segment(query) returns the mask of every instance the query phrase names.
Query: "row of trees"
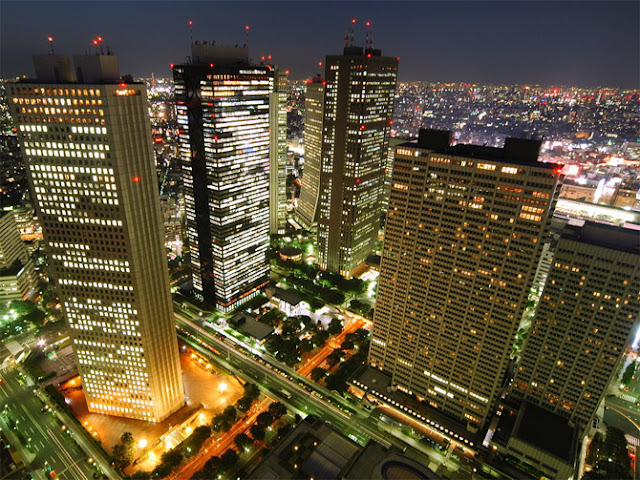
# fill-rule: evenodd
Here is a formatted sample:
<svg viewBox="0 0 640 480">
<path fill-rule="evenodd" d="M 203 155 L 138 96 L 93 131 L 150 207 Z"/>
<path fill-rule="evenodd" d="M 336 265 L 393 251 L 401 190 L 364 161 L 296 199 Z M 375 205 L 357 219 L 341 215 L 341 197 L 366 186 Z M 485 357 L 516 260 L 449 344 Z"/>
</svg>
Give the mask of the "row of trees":
<svg viewBox="0 0 640 480">
<path fill-rule="evenodd" d="M 328 374 L 328 371 L 319 367 L 314 368 L 311 373 L 311 377 L 314 381 L 318 382 L 324 379 L 327 387 L 332 390 L 335 390 L 341 393 L 346 389 L 346 382 L 353 374 L 366 360 L 368 349 L 369 332 L 361 328 L 355 332 L 347 334 L 340 348 L 333 351 L 327 358 L 327 362 L 332 368 L 339 364 L 341 364 L 333 374 Z M 358 349 L 348 360 L 344 361 L 346 357 L 346 352 L 354 349 Z"/>
<path fill-rule="evenodd" d="M 265 348 L 279 360 L 290 366 L 296 365 L 300 360 L 303 353 L 309 352 L 316 348 L 322 347 L 330 336 L 341 332 L 343 328 L 341 321 L 335 317 L 325 331 L 320 324 L 315 325 L 309 316 L 300 316 L 298 317 L 289 317 L 283 321 L 280 335 L 272 335 L 271 339 L 265 344 Z M 300 338 L 303 327 L 308 331 L 314 329 L 311 338 Z"/>
<path fill-rule="evenodd" d="M 286 407 L 279 402 L 270 404 L 268 411 L 263 412 L 258 415 L 255 422 L 249 430 L 251 437 L 245 433 L 240 433 L 234 437 L 234 442 L 239 451 L 243 451 L 252 445 L 256 441 L 260 441 L 264 440 L 266 433 L 266 429 L 286 413 Z M 199 480 L 209 480 L 223 474 L 228 473 L 234 469 L 239 460 L 237 452 L 232 449 L 228 449 L 223 455 L 211 457 L 206 463 L 204 467 L 193 476 L 192 479 Z M 280 436 L 283 427 L 279 427 L 277 436 Z"/>
</svg>

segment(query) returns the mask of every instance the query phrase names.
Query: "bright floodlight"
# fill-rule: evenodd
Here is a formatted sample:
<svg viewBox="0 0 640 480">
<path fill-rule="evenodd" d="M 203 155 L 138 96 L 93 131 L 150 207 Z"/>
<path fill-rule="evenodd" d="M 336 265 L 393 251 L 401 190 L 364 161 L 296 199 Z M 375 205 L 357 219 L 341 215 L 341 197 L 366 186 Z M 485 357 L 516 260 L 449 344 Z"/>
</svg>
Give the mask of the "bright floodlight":
<svg viewBox="0 0 640 480">
<path fill-rule="evenodd" d="M 141 449 L 145 448 L 147 445 L 147 440 L 145 439 L 140 439 L 138 443 L 138 447 Z"/>
<path fill-rule="evenodd" d="M 44 339 L 40 339 L 37 344 L 41 347 L 45 345 L 45 341 Z"/>
<path fill-rule="evenodd" d="M 225 382 L 221 382 L 218 387 L 220 392 L 223 392 L 227 390 L 228 386 Z"/>
</svg>

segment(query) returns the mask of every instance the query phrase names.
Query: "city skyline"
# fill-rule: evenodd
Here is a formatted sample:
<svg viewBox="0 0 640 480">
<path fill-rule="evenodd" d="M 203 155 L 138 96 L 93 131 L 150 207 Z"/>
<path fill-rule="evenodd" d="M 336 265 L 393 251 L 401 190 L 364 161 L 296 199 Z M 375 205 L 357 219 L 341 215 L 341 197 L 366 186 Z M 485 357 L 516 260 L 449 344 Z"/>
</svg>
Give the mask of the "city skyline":
<svg viewBox="0 0 640 480">
<path fill-rule="evenodd" d="M 356 43 L 364 44 L 364 22 L 371 21 L 376 44 L 401 56 L 403 66 L 398 81 L 428 81 L 506 84 L 512 83 L 625 87 L 637 86 L 639 69 L 638 40 L 640 29 L 637 22 L 639 5 L 634 2 L 423 2 L 376 2 L 366 5 L 360 2 L 287 4 L 281 2 L 181 3 L 182 12 L 177 16 L 171 2 L 147 3 L 94 2 L 90 4 L 31 2 L 2 2 L 2 77 L 32 74 L 27 60 L 32 52 L 47 53 L 47 36 L 54 37 L 56 51 L 63 52 L 91 46 L 91 39 L 100 34 L 126 65 L 137 65 L 137 70 L 128 72 L 139 77 L 170 76 L 169 62 L 182 63 L 188 54 L 189 40 L 188 20 L 193 20 L 193 39 L 243 44 L 246 38 L 245 25 L 249 26 L 250 52 L 254 60 L 270 53 L 277 64 L 291 71 L 291 79 L 301 79 L 314 75 L 325 54 L 339 53 L 351 18 L 356 18 Z M 75 19 L 74 28 L 59 28 L 71 19 Z M 27 25 L 13 20 L 29 15 Z M 5 41 L 18 35 L 21 43 Z M 136 43 L 136 50 L 126 47 Z"/>
</svg>

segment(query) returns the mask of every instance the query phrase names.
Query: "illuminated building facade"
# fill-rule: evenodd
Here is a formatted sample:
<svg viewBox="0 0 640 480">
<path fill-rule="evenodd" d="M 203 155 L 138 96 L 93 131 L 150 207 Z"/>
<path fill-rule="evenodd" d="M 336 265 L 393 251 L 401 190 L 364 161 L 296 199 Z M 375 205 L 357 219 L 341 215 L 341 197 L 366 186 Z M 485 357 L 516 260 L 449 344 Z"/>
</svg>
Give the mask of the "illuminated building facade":
<svg viewBox="0 0 640 480">
<path fill-rule="evenodd" d="M 162 420 L 185 404 L 167 266 L 163 242 L 157 180 L 153 157 L 145 87 L 138 83 L 120 83 L 116 57 L 112 55 L 74 56 L 77 75 L 86 82 L 75 82 L 72 74 L 56 67 L 56 55 L 42 62 L 35 58 L 37 80 L 12 84 L 7 87 L 12 115 L 16 123 L 38 217 L 40 221 L 49 258 L 51 275 L 55 279 L 68 325 L 89 411 L 157 422 Z M 68 59 L 58 63 L 68 66 Z"/>
<path fill-rule="evenodd" d="M 297 210 L 297 216 L 301 223 L 308 227 L 317 225 L 317 210 L 320 180 L 322 152 L 323 115 L 325 83 L 323 78 L 317 76 L 307 83 L 305 97 L 305 119 L 304 142 L 304 168 Z"/>
<path fill-rule="evenodd" d="M 334 271 L 348 277 L 375 251 L 382 210 L 381 201 L 398 67 L 398 58 L 382 57 L 380 50 L 350 46 L 346 46 L 343 55 L 327 56 L 325 66 L 326 83 L 324 96 L 321 168 L 318 203 L 318 236 L 319 264 L 322 269 Z"/>
<path fill-rule="evenodd" d="M 268 282 L 269 270 L 265 254 L 269 244 L 270 127 L 269 105 L 274 80 L 273 67 L 250 65 L 247 47 L 236 48 L 195 43 L 192 48 L 193 63 L 173 66 L 180 136 L 183 181 L 187 222 L 187 240 L 191 255 L 193 287 L 196 295 L 225 312 L 256 295 Z"/>
<path fill-rule="evenodd" d="M 638 230 L 587 222 L 582 226 L 568 225 L 562 231 L 536 312 L 531 330 L 525 343 L 510 394 L 566 417 L 581 428 L 588 427 L 614 376 L 640 314 L 640 243 Z"/>
<path fill-rule="evenodd" d="M 288 83 L 287 72 L 279 70 L 277 67 L 273 67 L 273 75 L 272 90 L 270 96 L 270 130 L 271 134 L 270 145 L 270 234 L 284 234 L 287 219 L 286 212 L 287 201 L 286 186 L 287 142 L 287 113 Z"/>
<path fill-rule="evenodd" d="M 4 303 L 11 300 L 26 299 L 30 291 L 37 284 L 33 264 L 28 251 L 21 238 L 19 229 L 13 210 L 0 210 L 0 302 Z"/>
<path fill-rule="evenodd" d="M 546 238 L 557 195 L 559 173 L 550 165 L 536 162 L 540 141 L 508 139 L 503 149 L 460 144 L 450 147 L 450 132 L 421 130 L 419 141 L 401 144 L 396 149 L 369 360 L 370 364 L 392 375 L 392 382 L 401 391 L 416 395 L 451 416 L 467 422 L 471 429 L 481 427 L 489 417 L 501 392 L 510 361 L 514 341 L 540 257 L 541 241 Z"/>
</svg>

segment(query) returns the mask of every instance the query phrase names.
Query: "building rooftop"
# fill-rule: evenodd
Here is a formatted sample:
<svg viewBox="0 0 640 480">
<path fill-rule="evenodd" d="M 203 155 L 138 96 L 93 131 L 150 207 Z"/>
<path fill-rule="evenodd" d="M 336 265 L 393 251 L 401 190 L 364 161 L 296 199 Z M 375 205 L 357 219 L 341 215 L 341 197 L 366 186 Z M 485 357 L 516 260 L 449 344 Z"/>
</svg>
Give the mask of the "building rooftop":
<svg viewBox="0 0 640 480">
<path fill-rule="evenodd" d="M 299 304 L 303 299 L 296 293 L 290 290 L 280 288 L 276 288 L 275 296 L 279 299 L 285 302 L 290 305 L 295 306 Z"/>
<path fill-rule="evenodd" d="M 349 439 L 322 421 L 310 415 L 305 420 L 298 424 L 263 461 L 248 474 L 247 478 L 259 480 L 282 480 L 296 478 L 312 478 L 316 480 L 336 480 L 340 479 L 351 480 L 434 480 L 439 478 L 420 463 L 403 455 L 394 449 L 387 449 L 372 440 L 364 448 Z"/>
<path fill-rule="evenodd" d="M 246 335 L 256 339 L 261 340 L 269 336 L 274 330 L 271 326 L 257 321 L 250 315 L 246 313 L 239 313 L 230 319 L 229 322 L 235 329 Z"/>
<path fill-rule="evenodd" d="M 567 462 L 572 463 L 575 456 L 577 437 L 576 429 L 568 424 L 568 420 L 552 412 L 532 404 L 524 403 L 520 409 L 513 433 L 515 437 L 530 444 Z"/>
<path fill-rule="evenodd" d="M 557 164 L 538 162 L 538 157 L 541 145 L 541 140 L 527 139 L 507 138 L 503 148 L 466 144 L 451 145 L 451 132 L 443 130 L 420 129 L 419 139 L 401 144 L 402 146 L 432 150 L 437 153 L 476 159 L 531 166 L 540 168 L 553 169 L 558 168 Z"/>
<path fill-rule="evenodd" d="M 568 224 L 562 232 L 561 237 L 575 240 L 581 242 L 598 246 L 640 255 L 640 232 L 637 230 L 618 226 L 586 221 L 583 226 L 572 224 Z"/>
</svg>

